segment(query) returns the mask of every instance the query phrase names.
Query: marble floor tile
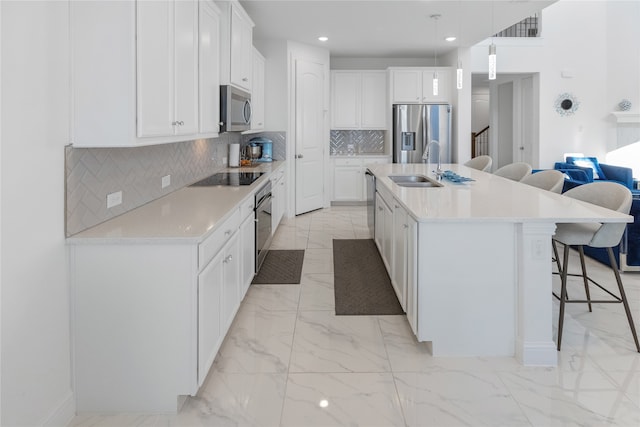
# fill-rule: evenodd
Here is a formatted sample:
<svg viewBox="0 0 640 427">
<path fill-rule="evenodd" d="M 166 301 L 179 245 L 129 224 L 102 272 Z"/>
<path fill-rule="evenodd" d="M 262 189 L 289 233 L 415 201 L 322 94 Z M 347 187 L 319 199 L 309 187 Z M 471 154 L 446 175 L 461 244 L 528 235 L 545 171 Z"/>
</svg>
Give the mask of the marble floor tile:
<svg viewBox="0 0 640 427">
<path fill-rule="evenodd" d="M 301 280 L 301 284 L 299 308 L 300 311 L 318 310 L 328 310 L 333 313 L 335 310 L 335 298 L 333 284 L 334 279 L 333 274 L 316 274 L 310 273 L 302 276 Z"/>
<path fill-rule="evenodd" d="M 388 373 L 353 373 L 307 374 L 289 374 L 282 418 L 282 426 L 300 427 L 325 426 L 346 426 L 389 427 L 405 425 L 392 376 Z"/>
<path fill-rule="evenodd" d="M 300 285 L 293 284 L 281 285 L 267 285 L 260 284 L 258 285 L 251 285 L 242 303 L 242 308 L 249 310 L 287 311 L 296 311 L 298 307 L 300 292 Z"/>
<path fill-rule="evenodd" d="M 428 373 L 394 373 L 399 397 L 408 426 L 531 426 L 531 424 L 500 379 L 496 374 L 484 372 L 475 373 L 450 370 Z"/>
<path fill-rule="evenodd" d="M 214 372 L 209 377 L 197 397 L 190 399 L 177 418 L 177 422 L 183 425 L 187 422 L 196 421 L 195 425 L 223 427 L 247 426 L 264 427 L 279 427 L 287 378 L 286 374 L 233 374 Z"/>
<path fill-rule="evenodd" d="M 337 316 L 331 311 L 305 311 L 298 314 L 289 370 L 289 372 L 389 372 L 390 368 L 380 329 L 376 318 L 371 316 Z"/>
<path fill-rule="evenodd" d="M 212 368 L 215 371 L 230 373 L 286 373 L 288 369 L 295 326 L 296 312 L 285 312 L 241 309 L 233 323 L 219 351 Z"/>
<path fill-rule="evenodd" d="M 571 426 L 604 425 L 633 426 L 640 425 L 640 407 L 626 396 L 607 376 L 597 372 L 568 372 L 560 370 L 549 370 L 542 372 L 503 372 L 498 374 L 511 394 L 534 426 Z"/>
<path fill-rule="evenodd" d="M 332 249 L 321 248 L 321 249 L 306 249 L 303 265 L 302 274 L 319 273 L 333 273 L 333 253 Z"/>
</svg>

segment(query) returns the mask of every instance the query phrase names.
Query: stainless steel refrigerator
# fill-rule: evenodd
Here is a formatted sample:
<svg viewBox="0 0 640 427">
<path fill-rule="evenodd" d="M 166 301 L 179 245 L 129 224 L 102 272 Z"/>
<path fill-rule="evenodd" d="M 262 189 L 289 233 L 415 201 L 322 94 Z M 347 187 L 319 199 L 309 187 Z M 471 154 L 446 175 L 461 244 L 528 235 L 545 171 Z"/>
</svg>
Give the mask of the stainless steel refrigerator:
<svg viewBox="0 0 640 427">
<path fill-rule="evenodd" d="M 393 109 L 393 163 L 419 163 L 423 161 L 423 154 L 429 142 L 436 141 L 429 149 L 430 153 L 429 159 L 430 163 L 437 163 L 439 159 L 441 163 L 451 163 L 451 105 L 447 104 L 394 104 Z"/>
</svg>

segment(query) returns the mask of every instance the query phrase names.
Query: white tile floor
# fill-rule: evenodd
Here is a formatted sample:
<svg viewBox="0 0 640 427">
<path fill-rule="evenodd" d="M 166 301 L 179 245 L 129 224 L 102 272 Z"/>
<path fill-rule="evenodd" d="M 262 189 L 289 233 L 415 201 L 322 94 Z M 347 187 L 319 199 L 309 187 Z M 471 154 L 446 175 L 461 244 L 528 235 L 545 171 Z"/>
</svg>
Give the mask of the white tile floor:
<svg viewBox="0 0 640 427">
<path fill-rule="evenodd" d="M 174 416 L 116 415 L 82 415 L 73 420 L 74 426 L 328 426 L 640 426 L 640 355 L 635 351 L 622 306 L 618 304 L 596 305 L 592 314 L 580 305 L 569 305 L 559 366 L 555 368 L 529 368 L 521 366 L 512 358 L 434 358 L 429 355 L 426 345 L 415 341 L 404 316 L 334 316 L 332 238 L 368 238 L 364 207 L 333 207 L 284 221 L 274 239 L 272 249 L 306 249 L 301 285 L 258 285 L 250 288 L 199 396 L 189 399 L 180 414 Z M 640 274 L 628 273 L 622 276 L 637 324 L 640 330 Z M 614 276 L 595 261 L 588 260 L 588 269 L 609 284 Z M 578 281 L 571 291 L 578 295 L 581 289 Z"/>
</svg>

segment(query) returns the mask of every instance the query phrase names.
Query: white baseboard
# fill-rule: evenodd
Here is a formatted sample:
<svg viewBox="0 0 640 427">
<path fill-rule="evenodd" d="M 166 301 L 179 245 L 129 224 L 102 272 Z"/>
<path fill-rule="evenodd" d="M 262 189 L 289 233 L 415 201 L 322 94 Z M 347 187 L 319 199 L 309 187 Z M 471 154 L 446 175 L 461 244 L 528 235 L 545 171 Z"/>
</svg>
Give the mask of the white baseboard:
<svg viewBox="0 0 640 427">
<path fill-rule="evenodd" d="M 558 354 L 555 342 L 523 343 L 519 339 L 516 347 L 516 359 L 526 366 L 557 366 L 558 360 Z"/>
<path fill-rule="evenodd" d="M 67 395 L 62 400 L 47 418 L 40 424 L 44 427 L 55 427 L 68 426 L 75 416 L 76 412 L 75 401 L 75 397 L 72 391 L 69 391 Z"/>
</svg>

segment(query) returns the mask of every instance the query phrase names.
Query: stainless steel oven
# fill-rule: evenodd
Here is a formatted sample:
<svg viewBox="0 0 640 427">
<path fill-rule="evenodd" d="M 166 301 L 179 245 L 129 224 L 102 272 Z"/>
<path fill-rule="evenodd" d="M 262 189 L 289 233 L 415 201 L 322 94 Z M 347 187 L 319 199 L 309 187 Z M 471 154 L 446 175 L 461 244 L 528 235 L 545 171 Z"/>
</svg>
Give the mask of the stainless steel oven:
<svg viewBox="0 0 640 427">
<path fill-rule="evenodd" d="M 255 271 L 258 272 L 266 256 L 271 243 L 272 233 L 272 228 L 271 224 L 272 217 L 271 213 L 272 209 L 272 203 L 271 182 L 267 180 L 266 184 L 257 191 L 255 197 L 255 232 L 256 243 L 255 247 L 256 253 Z"/>
</svg>

